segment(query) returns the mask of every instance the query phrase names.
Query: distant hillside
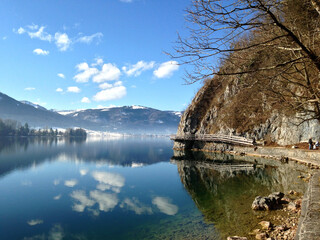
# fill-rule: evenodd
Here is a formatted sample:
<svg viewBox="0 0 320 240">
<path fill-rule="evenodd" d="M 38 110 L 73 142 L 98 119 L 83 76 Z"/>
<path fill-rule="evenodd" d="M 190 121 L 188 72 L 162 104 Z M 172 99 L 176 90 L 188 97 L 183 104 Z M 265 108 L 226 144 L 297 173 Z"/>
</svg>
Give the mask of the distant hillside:
<svg viewBox="0 0 320 240">
<path fill-rule="evenodd" d="M 126 133 L 172 133 L 176 132 L 177 127 L 180 120 L 181 112 L 167 111 L 161 111 L 156 109 L 139 106 L 125 106 L 121 107 L 117 107 L 98 109 L 91 109 L 75 111 L 59 111 L 59 113 L 72 118 L 78 121 L 88 121 L 97 124 L 107 131 Z"/>
<path fill-rule="evenodd" d="M 59 127 L 63 128 L 83 125 L 82 124 L 69 117 L 61 115 L 57 113 L 49 111 L 42 107 L 31 105 L 30 102 L 23 101 L 23 102 L 18 101 L 0 92 L 0 118 L 5 119 L 11 119 L 16 120 L 22 123 L 26 123 L 27 122 L 30 126 L 35 127 Z"/>
<path fill-rule="evenodd" d="M 33 103 L 29 101 L 24 100 L 19 102 L 21 102 L 21 103 L 32 106 L 35 108 L 43 110 L 48 110 L 46 108 L 37 104 Z"/>
<path fill-rule="evenodd" d="M 139 106 L 130 106 L 96 109 L 62 111 L 56 112 L 45 108 L 39 105 L 26 101 L 18 101 L 0 92 L 0 118 L 17 120 L 23 124 L 27 122 L 32 127 L 57 127 L 61 128 L 80 127 L 92 130 L 136 134 L 168 134 L 176 132 L 177 127 L 180 120 L 181 112 L 167 111 L 162 111 L 155 109 Z"/>
</svg>

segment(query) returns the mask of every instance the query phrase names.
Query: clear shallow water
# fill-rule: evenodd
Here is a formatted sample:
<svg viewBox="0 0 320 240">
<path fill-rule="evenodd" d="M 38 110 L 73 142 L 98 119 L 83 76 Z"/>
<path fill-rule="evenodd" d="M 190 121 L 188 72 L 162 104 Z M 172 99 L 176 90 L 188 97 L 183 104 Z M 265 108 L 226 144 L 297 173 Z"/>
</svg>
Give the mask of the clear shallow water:
<svg viewBox="0 0 320 240">
<path fill-rule="evenodd" d="M 237 170 L 226 170 L 218 164 L 252 164 L 224 156 L 211 156 L 215 161 L 198 162 L 194 161 L 209 156 L 184 156 L 177 160 L 169 160 L 173 157 L 172 142 L 164 138 L 122 138 L 118 139 L 77 141 L 22 139 L 18 140 L 4 139 L 0 141 L 0 240 L 27 239 L 202 239 L 219 239 L 224 236 L 248 232 L 257 222 L 256 217 L 250 208 L 253 198 L 258 195 L 269 194 L 271 191 L 293 189 L 304 192 L 305 184 L 295 181 L 302 170 L 293 172 L 292 166 L 279 166 L 258 168 L 247 171 Z M 293 175 L 292 179 L 286 178 L 287 170 Z"/>
</svg>

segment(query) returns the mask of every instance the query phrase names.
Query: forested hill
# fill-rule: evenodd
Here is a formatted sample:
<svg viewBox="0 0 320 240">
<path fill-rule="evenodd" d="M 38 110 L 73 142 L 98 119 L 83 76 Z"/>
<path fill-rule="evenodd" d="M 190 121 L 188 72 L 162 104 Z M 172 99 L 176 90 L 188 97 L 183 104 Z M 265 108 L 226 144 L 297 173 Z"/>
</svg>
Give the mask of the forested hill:
<svg viewBox="0 0 320 240">
<path fill-rule="evenodd" d="M 320 1 L 307 0 L 257 1 L 210 1 L 202 0 L 194 1 L 188 11 L 187 21 L 190 27 L 190 36 L 179 39 L 172 57 L 180 59 L 180 63 L 193 64 L 194 68 L 187 76 L 190 83 L 202 80 L 204 83 L 181 118 L 178 134 L 191 133 L 218 133 L 240 135 L 285 145 L 305 141 L 309 138 L 320 139 L 320 133 L 320 31 Z"/>
</svg>

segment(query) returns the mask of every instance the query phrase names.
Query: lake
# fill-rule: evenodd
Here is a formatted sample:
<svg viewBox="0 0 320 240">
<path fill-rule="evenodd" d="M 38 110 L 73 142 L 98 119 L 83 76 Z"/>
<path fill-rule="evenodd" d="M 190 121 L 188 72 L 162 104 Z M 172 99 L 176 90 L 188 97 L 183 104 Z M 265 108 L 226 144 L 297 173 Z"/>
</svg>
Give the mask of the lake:
<svg viewBox="0 0 320 240">
<path fill-rule="evenodd" d="M 233 156 L 196 152 L 182 153 L 172 151 L 173 144 L 168 138 L 134 137 L 121 137 L 117 138 L 77 140 L 51 139 L 0 139 L 0 240 L 29 239 L 48 239 L 52 240 L 67 239 L 224 239 L 229 235 L 243 235 L 256 228 L 261 217 L 266 217 L 266 213 L 257 213 L 251 210 L 251 203 L 257 195 L 267 195 L 274 191 L 288 191 L 292 189 L 301 192 L 305 192 L 306 184 L 297 177 L 306 172 L 305 167 L 292 163 L 286 164 L 255 158 L 238 158 Z"/>
</svg>

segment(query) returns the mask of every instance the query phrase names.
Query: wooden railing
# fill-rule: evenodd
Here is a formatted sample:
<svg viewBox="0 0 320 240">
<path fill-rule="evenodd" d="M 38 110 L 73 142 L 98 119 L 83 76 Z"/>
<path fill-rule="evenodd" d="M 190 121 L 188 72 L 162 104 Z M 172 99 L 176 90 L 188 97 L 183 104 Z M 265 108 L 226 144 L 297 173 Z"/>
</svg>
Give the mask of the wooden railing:
<svg viewBox="0 0 320 240">
<path fill-rule="evenodd" d="M 236 171 L 234 172 L 247 171 L 254 171 L 257 167 L 261 167 L 263 165 L 247 164 L 225 164 L 221 163 L 221 164 L 210 163 L 206 162 L 196 161 L 196 165 L 198 167 L 200 166 L 205 168 L 208 169 L 213 169 L 222 172 L 230 171 L 228 172 Z M 175 160 L 172 158 L 171 158 L 170 162 L 177 165 L 182 162 L 180 161 L 182 160 Z M 195 162 L 194 160 L 191 160 L 194 164 Z M 191 161 L 189 160 L 183 160 L 186 161 Z"/>
<path fill-rule="evenodd" d="M 185 134 L 183 135 L 172 135 L 171 134 L 170 139 L 176 141 L 197 141 L 216 142 L 225 143 L 229 144 L 238 145 L 252 146 L 254 145 L 253 140 L 245 138 L 245 137 L 236 136 L 232 135 L 233 136 L 218 134 Z"/>
</svg>

